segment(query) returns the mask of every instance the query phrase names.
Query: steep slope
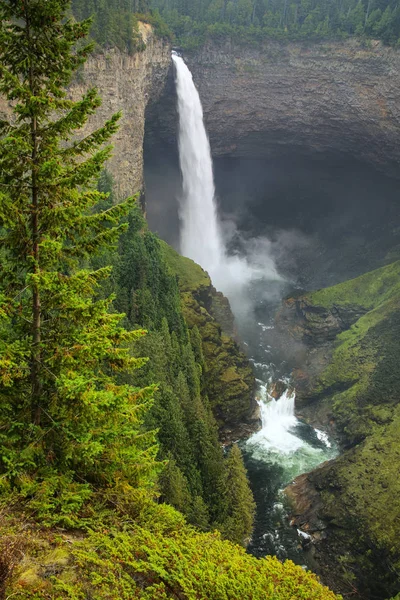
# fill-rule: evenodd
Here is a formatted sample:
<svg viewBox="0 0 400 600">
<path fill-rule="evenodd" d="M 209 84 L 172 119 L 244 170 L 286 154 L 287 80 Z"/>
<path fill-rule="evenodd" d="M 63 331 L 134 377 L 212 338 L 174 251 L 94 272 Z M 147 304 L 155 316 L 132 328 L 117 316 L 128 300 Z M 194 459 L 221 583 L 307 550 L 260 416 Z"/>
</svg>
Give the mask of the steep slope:
<svg viewBox="0 0 400 600">
<path fill-rule="evenodd" d="M 248 435 L 259 427 L 258 407 L 254 396 L 255 385 L 253 373 L 249 362 L 235 340 L 234 319 L 227 299 L 212 286 L 209 276 L 202 268 L 191 260 L 182 256 L 162 241 L 165 259 L 177 277 L 182 301 L 182 311 L 189 328 L 197 327 L 202 338 L 205 363 L 205 390 L 208 396 L 219 427 L 222 438 L 235 439 Z"/>
<path fill-rule="evenodd" d="M 298 385 L 301 412 L 318 420 L 332 420 L 345 450 L 338 459 L 295 481 L 288 491 L 293 500 L 297 525 L 313 534 L 320 570 L 326 582 L 347 593 L 353 585 L 367 598 L 387 598 L 397 592 L 400 585 L 399 571 L 400 563 L 400 486 L 398 476 L 400 457 L 398 442 L 400 431 L 400 379 L 398 358 L 400 350 L 400 260 L 387 266 L 347 282 L 294 299 L 288 299 L 279 319 L 294 337 L 309 348 L 308 361 L 293 374 Z"/>
<path fill-rule="evenodd" d="M 69 96 L 75 100 L 79 98 L 89 89 L 95 87 L 101 92 L 102 104 L 82 130 L 81 135 L 85 136 L 102 124 L 116 112 L 122 111 L 120 129 L 113 140 L 114 152 L 106 167 L 115 176 L 117 196 L 127 196 L 143 190 L 143 143 L 145 123 L 145 111 L 149 100 L 155 101 L 163 90 L 171 60 L 171 47 L 169 42 L 158 37 L 148 23 L 139 23 L 139 32 L 144 42 L 143 49 L 132 54 L 113 48 L 101 50 L 100 48 L 88 58 L 86 62 L 77 73 L 69 89 Z M 11 104 L 4 97 L 0 97 L 0 113 L 11 113 Z"/>
<path fill-rule="evenodd" d="M 200 533 L 187 525 L 181 515 L 168 506 L 152 504 L 145 507 L 132 524 L 132 513 L 128 510 L 114 513 L 114 519 L 104 523 L 91 521 L 92 530 L 87 533 L 72 531 L 41 531 L 24 521 L 24 536 L 20 532 L 20 523 L 10 517 L 7 521 L 3 511 L 1 524 L 0 595 L 2 599 L 12 597 L 18 600 L 42 600 L 53 598 L 75 600 L 92 598 L 98 600 L 129 600 L 136 598 L 144 600 L 195 600 L 334 600 L 339 597 L 318 582 L 317 578 L 289 561 L 283 564 L 273 557 L 259 560 L 245 553 L 244 549 L 229 542 L 222 541 L 217 533 Z"/>
<path fill-rule="evenodd" d="M 206 530 L 217 528 L 227 537 L 244 544 L 251 533 L 254 509 L 247 481 L 243 480 L 248 500 L 243 506 L 243 512 L 250 516 L 245 526 L 242 516 L 235 520 L 236 531 L 230 526 L 232 513 L 236 510 L 234 497 L 228 491 L 229 465 L 220 441 L 233 441 L 254 431 L 258 426 L 254 393 L 254 377 L 249 363 L 233 338 L 233 317 L 226 299 L 212 288 L 208 275 L 194 262 L 179 255 L 150 231 L 140 210 L 137 206 L 128 217 L 129 228 L 122 236 L 118 254 L 106 254 L 96 266 L 112 263 L 114 267 L 113 279 L 104 293 L 115 292 L 115 308 L 126 314 L 125 323 L 128 329 L 146 328 L 147 332 L 136 344 L 135 352 L 138 357 L 148 356 L 150 360 L 131 376 L 124 374 L 123 381 L 142 387 L 157 385 L 153 404 L 145 419 L 147 430 L 156 430 L 159 447 L 158 459 L 169 461 L 158 481 L 161 498 L 185 514 L 189 522 Z M 213 315 L 215 303 L 230 333 L 223 333 L 220 325 Z"/>
</svg>

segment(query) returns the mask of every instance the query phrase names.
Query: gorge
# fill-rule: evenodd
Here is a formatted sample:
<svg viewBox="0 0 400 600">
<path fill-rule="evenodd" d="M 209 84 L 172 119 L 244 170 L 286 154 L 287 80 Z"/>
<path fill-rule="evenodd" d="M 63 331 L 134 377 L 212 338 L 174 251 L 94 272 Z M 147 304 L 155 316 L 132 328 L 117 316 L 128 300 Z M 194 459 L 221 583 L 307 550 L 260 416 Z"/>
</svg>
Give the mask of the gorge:
<svg viewBox="0 0 400 600">
<path fill-rule="evenodd" d="M 297 562 L 305 559 L 295 551 L 296 542 L 291 540 L 281 495 L 278 490 L 297 476 L 336 454 L 326 434 L 303 425 L 304 432 L 294 414 L 295 392 L 280 381 L 281 388 L 276 398 L 269 394 L 274 371 L 272 361 L 276 359 L 273 347 L 262 345 L 262 332 L 274 327 L 256 322 L 252 303 L 249 298 L 254 285 L 261 294 L 271 285 L 282 284 L 282 279 L 275 270 L 273 260 L 268 256 L 263 257 L 267 264 L 262 264 L 261 256 L 240 255 L 228 252 L 216 203 L 211 153 L 203 121 L 201 102 L 189 70 L 181 57 L 173 52 L 178 101 L 179 127 L 179 157 L 182 176 L 182 192 L 179 199 L 180 209 L 180 250 L 183 255 L 192 258 L 210 273 L 214 285 L 225 293 L 231 304 L 239 326 L 242 330 L 242 341 L 246 340 L 247 352 L 253 362 L 257 383 L 261 416 L 261 431 L 250 437 L 243 449 L 249 467 L 253 465 L 252 487 L 258 501 L 256 525 L 248 549 L 257 556 L 276 555 L 281 559 L 292 558 Z M 255 358 L 256 346 L 254 332 L 246 336 L 248 325 L 251 329 L 258 328 L 261 352 L 270 354 L 269 358 L 257 363 Z M 259 303 L 256 292 L 254 296 L 254 308 Z M 257 260 L 258 266 L 251 261 Z"/>
<path fill-rule="evenodd" d="M 266 255 L 274 260 L 288 284 L 270 284 L 256 311 L 264 327 L 269 328 L 268 316 L 282 294 L 339 283 L 397 259 L 399 247 L 397 181 L 399 174 L 396 138 L 399 128 L 394 89 L 387 94 L 383 111 L 381 93 L 396 80 L 396 51 L 375 45 L 368 48 L 355 48 L 353 42 L 324 48 L 289 48 L 271 57 L 266 53 L 261 62 L 259 51 L 244 49 L 239 57 L 234 48 L 206 48 L 197 56 L 187 57 L 202 96 L 214 159 L 217 194 L 221 213 L 228 226 L 225 233 L 231 241 L 231 251 L 246 253 L 255 237 L 264 236 Z M 397 591 L 396 549 L 389 559 L 383 546 L 367 533 L 363 516 L 356 526 L 350 510 L 345 524 L 326 510 L 325 486 L 342 489 L 342 483 L 338 483 L 336 463 L 301 479 L 289 494 L 296 504 L 296 525 L 311 532 L 304 533 L 305 547 L 313 549 L 311 562 L 332 588 L 347 594 L 356 585 L 362 597 L 387 599 Z M 308 337 L 298 337 L 295 325 L 288 327 L 281 318 L 279 333 L 271 331 L 268 339 L 275 361 L 283 360 L 287 365 L 280 371 L 274 367 L 276 377 L 295 367 L 295 382 L 299 387 L 298 410 L 307 420 L 330 429 L 338 417 L 328 404 L 333 392 L 328 388 L 323 397 L 325 408 L 315 412 L 316 402 L 312 403 L 315 388 L 306 377 L 316 377 L 327 363 L 330 345 L 364 313 L 357 304 L 347 316 L 338 302 L 339 326 L 326 331 L 323 316 L 319 334 L 318 316 L 305 312 L 306 323 L 316 327 Z M 145 145 L 148 215 L 151 225 L 171 243 L 177 245 L 179 229 L 176 205 L 180 192 L 180 178 L 173 130 L 176 124 L 175 97 L 169 78 L 163 98 L 158 105 L 150 107 Z M 365 540 L 360 546 L 351 535 L 336 536 L 336 527 L 363 529 Z M 372 557 L 388 572 L 377 579 L 368 559 L 358 560 L 357 553 Z M 301 68 L 312 70 L 319 86 L 310 90 L 310 73 L 299 75 Z M 279 537 L 263 551 L 279 553 Z M 349 444 L 359 446 L 369 432 L 365 431 Z M 295 73 L 291 82 L 285 81 L 285 67 Z M 396 497 L 395 487 L 389 484 L 390 497 Z M 264 477 L 256 467 L 254 471 L 259 481 Z M 326 80 L 318 68 L 331 73 Z M 302 93 L 311 95 L 302 104 Z M 397 509 L 394 504 L 391 509 L 396 520 Z M 240 333 L 247 342 L 245 327 Z M 258 337 L 252 329 L 249 339 Z M 162 195 L 158 181 L 165 187 Z M 386 556 L 380 563 L 380 551 Z M 282 111 L 282 118 L 277 117 L 278 109 Z"/>
<path fill-rule="evenodd" d="M 36 134 L 26 137 L 25 120 L 35 127 L 34 110 L 49 113 L 47 96 L 33 111 L 29 93 L 23 119 L 17 117 L 18 77 L 10 83 L 17 91 L 0 96 L 2 163 L 0 179 L 11 199 L 2 195 L 1 231 L 10 246 L 2 248 L 1 318 L 1 423 L 0 598 L 35 598 L 227 598 L 238 600 L 332 599 L 336 593 L 365 600 L 397 600 L 400 587 L 399 393 L 400 214 L 397 189 L 400 175 L 399 50 L 371 40 L 351 38 L 316 42 L 263 41 L 255 45 L 223 36 L 185 54 L 186 65 L 176 53 L 171 64 L 171 42 L 144 20 L 134 31 L 139 42 L 131 53 L 104 45 L 76 73 L 59 112 L 62 135 L 40 143 L 42 211 L 14 183 L 35 181 Z M 90 135 L 99 126 L 115 130 L 112 114 L 124 110 L 113 155 L 99 174 L 108 151 L 91 152 L 110 136 Z M 79 132 L 75 120 L 65 126 L 62 110 L 73 105 L 94 115 Z M 72 105 L 93 85 L 100 89 L 104 104 L 95 112 L 97 102 Z M 246 463 L 258 509 L 252 540 L 253 504 L 241 453 Z M 47 23 L 56 41 L 63 26 L 56 13 Z M 60 206 L 79 220 L 66 225 L 60 220 Z M 97 189 L 87 194 L 80 187 L 100 175 Z M 180 116 L 188 120 L 178 136 L 176 68 Z M 82 137 L 90 168 L 86 172 L 79 155 Z M 78 176 L 70 186 L 69 173 L 68 151 Z M 42 330 L 45 343 L 30 342 L 35 328 Z M 71 247 L 82 242 L 82 255 L 71 261 Z M 137 193 L 141 208 L 120 199 Z M 47 236 L 38 244 L 37 215 Z M 316 572 L 332 592 L 315 579 L 305 566 Z M 95 255 L 100 238 L 110 243 Z M 40 371 L 44 386 L 31 386 Z M 45 13 L 59 5 L 43 2 Z M 280 560 L 290 557 L 305 569 Z M 38 20 L 35 40 L 44 34 Z M 25 69 L 24 54 L 15 69 Z M 4 41 L 14 33 L 3 27 Z M 49 49 L 48 71 L 55 49 Z M 250 555 L 279 557 L 259 560 Z"/>
</svg>

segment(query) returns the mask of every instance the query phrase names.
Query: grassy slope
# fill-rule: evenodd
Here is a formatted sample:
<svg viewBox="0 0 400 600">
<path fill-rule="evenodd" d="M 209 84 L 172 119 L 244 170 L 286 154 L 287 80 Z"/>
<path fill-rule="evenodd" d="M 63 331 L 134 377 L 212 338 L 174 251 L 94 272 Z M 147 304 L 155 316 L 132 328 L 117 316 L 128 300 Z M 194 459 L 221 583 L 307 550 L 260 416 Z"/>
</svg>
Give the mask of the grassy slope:
<svg viewBox="0 0 400 600">
<path fill-rule="evenodd" d="M 323 399 L 329 398 L 338 427 L 345 440 L 354 447 L 347 452 L 330 467 L 324 483 L 325 490 L 323 494 L 326 513 L 336 525 L 348 527 L 349 520 L 356 525 L 355 533 L 367 548 L 374 548 L 382 560 L 381 573 L 388 569 L 400 569 L 400 480 L 398 475 L 400 466 L 400 260 L 389 265 L 347 282 L 309 294 L 308 298 L 312 303 L 326 308 L 360 306 L 369 310 L 350 329 L 337 336 L 331 362 L 319 378 L 315 390 Z M 370 568 L 366 553 L 363 558 L 366 570 Z"/>
<path fill-rule="evenodd" d="M 197 263 L 190 259 L 182 256 L 162 240 L 159 240 L 167 263 L 171 269 L 178 277 L 180 289 L 185 292 L 188 291 L 192 292 L 198 290 L 203 287 L 209 287 L 211 283 L 209 276 Z"/>
<path fill-rule="evenodd" d="M 368 309 L 375 308 L 391 298 L 396 296 L 400 296 L 400 260 L 355 278 L 331 287 L 319 290 L 308 294 L 308 298 L 316 305 L 323 306 L 327 308 L 331 308 L 336 305 L 346 306 L 351 305 L 358 305 Z"/>
</svg>

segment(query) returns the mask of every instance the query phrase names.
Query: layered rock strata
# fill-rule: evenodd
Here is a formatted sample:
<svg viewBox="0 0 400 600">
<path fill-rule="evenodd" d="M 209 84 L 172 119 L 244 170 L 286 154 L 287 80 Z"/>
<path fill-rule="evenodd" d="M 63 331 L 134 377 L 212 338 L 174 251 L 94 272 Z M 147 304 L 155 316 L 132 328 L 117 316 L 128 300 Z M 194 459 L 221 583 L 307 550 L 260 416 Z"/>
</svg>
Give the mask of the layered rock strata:
<svg viewBox="0 0 400 600">
<path fill-rule="evenodd" d="M 276 157 L 287 153 L 287 147 L 309 153 L 331 152 L 351 155 L 372 164 L 388 173 L 397 175 L 400 163 L 400 52 L 374 41 L 361 45 L 357 40 L 327 41 L 317 43 L 272 41 L 243 46 L 231 40 L 219 43 L 209 42 L 201 49 L 185 56 L 192 72 L 202 100 L 207 128 L 214 156 L 253 157 Z M 156 134 L 172 144 L 175 136 L 176 121 L 172 72 L 165 95 L 157 110 L 153 111 L 151 121 L 157 126 L 158 132 L 154 132 L 149 121 L 149 135 Z"/>
<path fill-rule="evenodd" d="M 169 43 L 155 35 L 150 25 L 140 22 L 139 27 L 145 46 L 145 50 L 129 55 L 116 49 L 104 50 L 91 55 L 77 74 L 69 89 L 68 96 L 77 101 L 89 88 L 97 88 L 102 99 L 102 105 L 90 118 L 80 135 L 85 136 L 100 126 L 116 112 L 122 111 L 119 130 L 112 141 L 114 147 L 113 154 L 106 167 L 115 178 L 115 192 L 122 197 L 142 191 L 144 186 L 143 169 L 143 144 L 145 125 L 145 110 L 151 98 L 154 102 L 162 92 L 171 60 L 171 49 Z M 11 106 L 4 97 L 0 97 L 0 113 L 6 114 L 10 112 Z"/>
</svg>

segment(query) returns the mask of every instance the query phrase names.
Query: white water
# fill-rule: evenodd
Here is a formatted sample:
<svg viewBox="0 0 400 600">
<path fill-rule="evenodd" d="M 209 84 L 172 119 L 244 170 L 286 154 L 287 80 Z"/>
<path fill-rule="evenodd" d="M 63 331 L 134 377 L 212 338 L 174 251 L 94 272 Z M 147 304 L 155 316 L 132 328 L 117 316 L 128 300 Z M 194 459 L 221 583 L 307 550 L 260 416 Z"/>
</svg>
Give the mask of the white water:
<svg viewBox="0 0 400 600">
<path fill-rule="evenodd" d="M 270 256 L 265 256 L 265 252 L 254 261 L 235 255 L 228 255 L 218 215 L 215 193 L 211 152 L 203 120 L 203 112 L 201 102 L 190 71 L 181 57 L 174 52 L 172 58 L 175 65 L 179 120 L 179 157 L 182 176 L 183 193 L 180 202 L 181 238 L 181 253 L 201 265 L 209 274 L 215 286 L 227 295 L 230 300 L 240 309 L 246 296 L 245 290 L 251 281 L 264 278 L 280 280 Z M 264 246 L 269 244 L 267 240 L 263 240 Z"/>
<path fill-rule="evenodd" d="M 267 448 L 272 452 L 287 454 L 294 452 L 302 446 L 304 442 L 290 432 L 297 422 L 294 412 L 295 395 L 287 389 L 278 400 L 269 397 L 265 386 L 261 386 L 260 408 L 262 425 L 262 429 L 250 438 L 249 443 L 261 445 L 263 448 Z"/>
<path fill-rule="evenodd" d="M 246 257 L 228 254 L 221 224 L 218 217 L 210 147 L 203 120 L 203 113 L 200 99 L 189 70 L 181 57 L 173 53 L 175 67 L 179 118 L 179 154 L 183 192 L 180 201 L 181 241 L 181 253 L 191 258 L 207 270 L 215 286 L 229 298 L 236 317 L 244 317 L 252 307 L 252 302 L 249 298 L 251 283 L 261 279 L 261 287 L 254 284 L 257 294 L 268 293 L 267 281 L 281 281 L 270 255 L 270 242 L 265 239 L 252 240 L 246 247 Z M 258 379 L 260 395 L 259 401 L 263 427 L 246 442 L 246 450 L 256 461 L 264 464 L 269 471 L 272 486 L 277 477 L 282 486 L 301 473 L 310 470 L 334 454 L 326 434 L 317 430 L 313 432 L 317 444 L 305 434 L 294 412 L 295 396 L 287 391 L 276 401 L 268 393 L 268 380 L 271 375 L 271 365 L 252 360 Z M 283 504 L 276 502 L 265 512 L 270 513 L 270 523 L 262 533 L 254 547 L 264 552 L 264 542 L 270 535 L 275 553 L 284 558 L 288 557 L 285 548 L 281 542 L 282 530 L 276 523 L 283 523 L 285 518 Z M 257 323 L 264 335 L 273 326 Z M 264 352 L 270 354 L 272 350 L 270 346 L 262 345 Z M 260 527 L 265 526 L 262 517 Z"/>
<path fill-rule="evenodd" d="M 295 414 L 295 392 L 288 389 L 276 401 L 268 392 L 268 384 L 259 383 L 259 396 L 258 400 L 260 408 L 262 428 L 247 440 L 247 447 L 255 459 L 279 464 L 285 469 L 287 481 L 305 471 L 309 471 L 323 461 L 331 457 L 334 452 L 328 437 L 325 433 L 314 429 L 315 436 L 321 443 L 319 447 L 305 439 L 298 430 L 300 423 Z"/>
<path fill-rule="evenodd" d="M 249 309 L 249 284 L 257 279 L 280 279 L 268 254 L 268 240 L 253 241 L 253 247 L 259 251 L 258 262 L 255 256 L 257 252 L 250 251 L 251 258 L 228 255 L 219 220 L 215 195 L 211 150 L 204 124 L 202 105 L 190 71 L 181 57 L 174 52 L 172 56 L 175 67 L 179 120 L 179 154 L 183 191 L 180 201 L 181 236 L 181 252 L 201 265 L 209 274 L 215 286 L 226 294 L 231 302 L 236 316 Z M 266 383 L 260 385 L 262 429 L 248 440 L 248 447 L 263 460 L 270 460 L 273 454 L 275 460 L 288 462 L 298 472 L 323 459 L 323 451 L 309 444 L 293 430 L 299 423 L 294 413 L 294 395 L 286 391 L 277 402 L 268 395 Z M 270 370 L 269 365 L 253 362 L 256 370 L 263 373 L 262 378 L 266 382 L 265 374 Z M 272 326 L 259 323 L 264 332 Z M 319 432 L 322 443 L 323 432 Z"/>
</svg>

